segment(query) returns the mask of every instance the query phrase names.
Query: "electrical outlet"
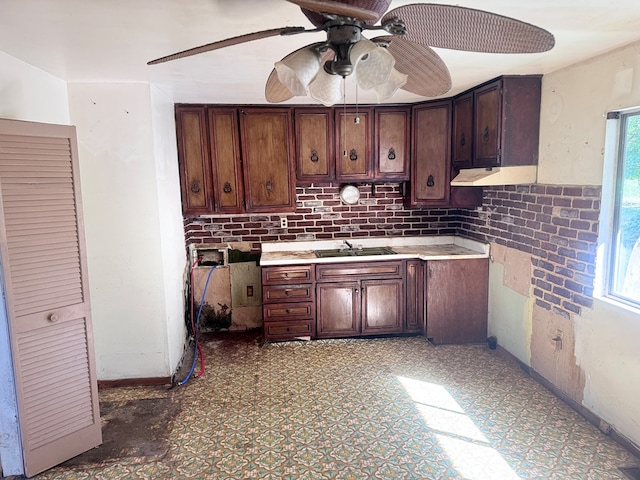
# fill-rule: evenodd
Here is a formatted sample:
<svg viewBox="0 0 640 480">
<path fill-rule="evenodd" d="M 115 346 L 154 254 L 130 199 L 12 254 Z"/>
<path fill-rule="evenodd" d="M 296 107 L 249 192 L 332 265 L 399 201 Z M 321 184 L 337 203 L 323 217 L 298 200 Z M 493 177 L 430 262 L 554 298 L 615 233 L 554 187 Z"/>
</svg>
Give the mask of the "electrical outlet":
<svg viewBox="0 0 640 480">
<path fill-rule="evenodd" d="M 288 226 L 288 222 L 287 217 L 281 217 L 280 220 L 280 227 L 284 229 L 286 229 Z"/>
<path fill-rule="evenodd" d="M 253 297 L 254 293 L 254 289 L 253 286 L 249 285 L 246 288 L 246 296 L 249 297 Z"/>
</svg>

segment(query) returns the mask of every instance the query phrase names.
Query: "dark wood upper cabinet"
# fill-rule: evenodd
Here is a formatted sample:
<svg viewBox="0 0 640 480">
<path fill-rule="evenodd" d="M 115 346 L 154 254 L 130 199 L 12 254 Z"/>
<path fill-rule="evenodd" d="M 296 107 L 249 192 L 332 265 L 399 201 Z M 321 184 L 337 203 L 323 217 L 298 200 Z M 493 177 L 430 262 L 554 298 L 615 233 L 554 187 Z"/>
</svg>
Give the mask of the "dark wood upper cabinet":
<svg viewBox="0 0 640 480">
<path fill-rule="evenodd" d="M 214 188 L 213 190 L 215 210 L 224 213 L 237 213 L 243 210 L 243 189 L 240 154 L 239 131 L 238 127 L 237 108 L 207 108 L 208 118 L 209 140 Z"/>
<path fill-rule="evenodd" d="M 451 117 L 451 101 L 440 101 L 421 104 L 413 107 L 412 118 L 412 155 L 411 178 L 409 185 L 409 195 L 405 198 L 409 206 L 440 206 L 447 205 L 450 197 L 451 143 L 450 131 Z"/>
<path fill-rule="evenodd" d="M 503 166 L 534 165 L 538 163 L 538 151 L 541 93 L 541 77 L 537 74 L 523 76 L 504 76 L 476 88 L 454 99 L 454 118 L 453 161 L 455 167 L 480 167 Z M 471 157 L 467 145 L 460 145 L 463 133 L 465 137 L 471 122 L 474 137 L 469 139 L 472 146 Z M 473 98 L 473 109 L 469 108 L 469 98 Z"/>
<path fill-rule="evenodd" d="M 452 162 L 455 167 L 472 167 L 473 125 L 473 93 L 468 93 L 454 99 L 453 104 L 453 121 L 452 144 Z"/>
<path fill-rule="evenodd" d="M 295 210 L 295 178 L 294 174 L 291 136 L 292 128 L 291 110 L 287 108 L 276 109 L 272 108 L 240 108 L 240 134 L 242 150 L 245 198 L 245 209 L 249 212 L 279 212 Z"/>
<path fill-rule="evenodd" d="M 296 178 L 298 182 L 330 182 L 335 176 L 335 154 L 333 141 L 334 137 L 334 125 L 333 110 L 325 108 L 296 108 L 294 113 L 296 164 Z"/>
<path fill-rule="evenodd" d="M 356 111 L 353 107 L 335 109 L 335 157 L 336 167 L 335 178 L 338 182 L 361 181 L 372 179 L 373 174 L 372 170 L 373 136 L 373 108 L 360 108 Z"/>
<path fill-rule="evenodd" d="M 213 212 L 213 189 L 211 179 L 211 169 L 207 133 L 206 111 L 204 107 L 192 106 L 176 108 L 176 117 L 179 170 L 181 184 L 182 204 L 183 213 L 187 215 L 207 214 Z"/>
<path fill-rule="evenodd" d="M 375 143 L 374 178 L 386 180 L 409 180 L 410 107 L 375 107 Z"/>
</svg>

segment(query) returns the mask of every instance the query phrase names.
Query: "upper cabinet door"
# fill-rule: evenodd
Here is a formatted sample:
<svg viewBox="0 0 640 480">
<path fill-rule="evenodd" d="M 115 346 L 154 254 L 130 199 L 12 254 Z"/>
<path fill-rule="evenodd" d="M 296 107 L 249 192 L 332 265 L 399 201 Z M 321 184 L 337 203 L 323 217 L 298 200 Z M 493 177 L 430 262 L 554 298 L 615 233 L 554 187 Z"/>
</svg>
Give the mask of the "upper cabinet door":
<svg viewBox="0 0 640 480">
<path fill-rule="evenodd" d="M 334 129 L 333 110 L 324 108 L 297 108 L 294 113 L 296 152 L 297 181 L 302 183 L 307 182 L 324 182 L 328 183 L 334 178 L 335 172 L 334 150 L 332 141 Z"/>
<path fill-rule="evenodd" d="M 376 152 L 374 162 L 374 178 L 381 180 L 409 180 L 409 166 L 410 108 L 400 107 L 375 107 L 375 116 Z"/>
<path fill-rule="evenodd" d="M 209 141 L 211 153 L 211 167 L 213 171 L 214 193 L 215 210 L 224 213 L 232 213 L 241 212 L 243 208 L 243 190 L 238 131 L 237 108 L 208 108 Z"/>
<path fill-rule="evenodd" d="M 453 102 L 453 122 L 452 145 L 452 161 L 455 167 L 463 168 L 472 166 L 473 124 L 473 94 L 469 93 L 457 98 Z"/>
<path fill-rule="evenodd" d="M 176 106 L 176 119 L 179 167 L 182 197 L 183 214 L 207 214 L 213 212 L 213 201 L 211 175 L 207 137 L 206 110 L 204 106 L 190 106 L 186 107 Z"/>
<path fill-rule="evenodd" d="M 359 108 L 357 114 L 355 108 L 349 108 L 345 110 L 341 108 L 335 108 L 335 140 L 336 162 L 336 180 L 345 182 L 370 179 L 372 175 L 371 161 L 372 155 L 372 112 L 373 108 Z"/>
<path fill-rule="evenodd" d="M 291 136 L 292 128 L 291 110 L 287 108 L 248 108 L 240 110 L 240 120 L 246 210 L 250 212 L 282 212 L 295 210 L 295 178 L 293 165 Z"/>
<path fill-rule="evenodd" d="M 413 160 L 411 171 L 410 194 L 407 199 L 410 206 L 447 205 L 450 197 L 450 164 L 451 143 L 450 139 L 451 111 L 451 104 L 449 100 L 440 102 L 433 102 L 413 107 L 413 125 L 412 156 Z"/>
<path fill-rule="evenodd" d="M 502 82 L 499 80 L 479 89 L 475 93 L 475 125 L 474 138 L 475 164 L 479 166 L 491 166 L 500 164 L 500 149 L 501 133 L 502 95 L 501 88 Z"/>
</svg>

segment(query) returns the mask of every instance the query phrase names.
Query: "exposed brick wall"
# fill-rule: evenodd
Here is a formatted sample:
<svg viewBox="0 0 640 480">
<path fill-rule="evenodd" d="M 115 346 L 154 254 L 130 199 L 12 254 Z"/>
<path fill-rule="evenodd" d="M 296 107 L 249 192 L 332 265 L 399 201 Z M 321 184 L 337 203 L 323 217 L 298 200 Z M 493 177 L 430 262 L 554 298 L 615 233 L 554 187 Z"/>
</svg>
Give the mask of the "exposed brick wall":
<svg viewBox="0 0 640 480">
<path fill-rule="evenodd" d="M 455 234 L 461 225 L 458 220 L 458 210 L 442 208 L 423 210 L 405 209 L 399 184 L 376 184 L 374 197 L 370 185 L 360 185 L 361 199 L 357 205 L 344 205 L 339 198 L 339 185 L 331 185 L 298 187 L 296 191 L 297 207 L 296 212 L 283 214 L 250 214 L 186 217 L 184 221 L 187 244 L 202 243 L 251 242 L 253 250 L 260 250 L 260 242 L 339 239 L 406 235 L 407 236 Z M 288 220 L 288 229 L 280 228 L 280 216 L 286 216 Z"/>
<path fill-rule="evenodd" d="M 480 210 L 461 210 L 459 218 L 462 224 L 457 233 L 488 242 L 493 242 L 531 254 L 533 269 L 531 281 L 536 304 L 567 317 L 572 313 L 580 314 L 582 307 L 592 308 L 598 226 L 601 190 L 601 186 L 565 186 L 536 184 L 485 188 L 483 206 Z"/>
<path fill-rule="evenodd" d="M 184 222 L 187 243 L 208 243 L 249 242 L 255 251 L 259 251 L 261 242 L 361 238 L 367 237 L 436 235 L 457 234 L 487 242 L 494 242 L 531 254 L 533 269 L 531 281 L 537 305 L 568 317 L 572 313 L 580 314 L 582 307 L 592 308 L 601 187 L 595 186 L 523 185 L 519 186 L 485 187 L 483 206 L 479 209 L 405 209 L 399 184 L 377 184 L 375 197 L 369 185 L 360 185 L 361 199 L 357 205 L 350 206 L 340 203 L 338 185 L 297 187 L 297 212 L 282 214 L 250 214 L 185 217 Z M 288 229 L 280 229 L 280 218 L 285 214 L 288 220 Z"/>
</svg>

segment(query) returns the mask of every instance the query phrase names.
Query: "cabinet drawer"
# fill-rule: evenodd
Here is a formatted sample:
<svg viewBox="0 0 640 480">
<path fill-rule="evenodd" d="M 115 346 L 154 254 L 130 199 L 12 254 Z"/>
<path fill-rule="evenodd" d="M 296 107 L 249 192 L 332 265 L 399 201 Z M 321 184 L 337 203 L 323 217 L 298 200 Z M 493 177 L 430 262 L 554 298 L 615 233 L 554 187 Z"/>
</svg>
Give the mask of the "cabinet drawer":
<svg viewBox="0 0 640 480">
<path fill-rule="evenodd" d="M 271 285 L 263 286 L 263 303 L 286 302 L 308 302 L 313 301 L 313 287 L 310 283 L 305 285 Z"/>
<path fill-rule="evenodd" d="M 320 282 L 329 282 L 344 281 L 347 279 L 360 279 L 360 277 L 373 278 L 381 278 L 402 277 L 402 262 L 398 261 L 379 261 L 381 262 L 351 263 L 325 264 L 316 266 L 316 280 Z"/>
<path fill-rule="evenodd" d="M 308 319 L 312 319 L 314 312 L 313 303 L 281 303 L 277 304 L 263 304 L 263 318 L 265 322 L 274 321 L 285 320 Z"/>
<path fill-rule="evenodd" d="M 311 320 L 304 321 L 292 321 L 270 322 L 264 324 L 264 329 L 265 341 L 293 339 L 299 337 L 315 337 L 315 323 Z"/>
<path fill-rule="evenodd" d="M 262 285 L 268 285 L 290 283 L 296 284 L 301 283 L 312 282 L 313 271 L 313 267 L 309 265 L 302 266 L 270 267 L 262 267 Z"/>
</svg>

